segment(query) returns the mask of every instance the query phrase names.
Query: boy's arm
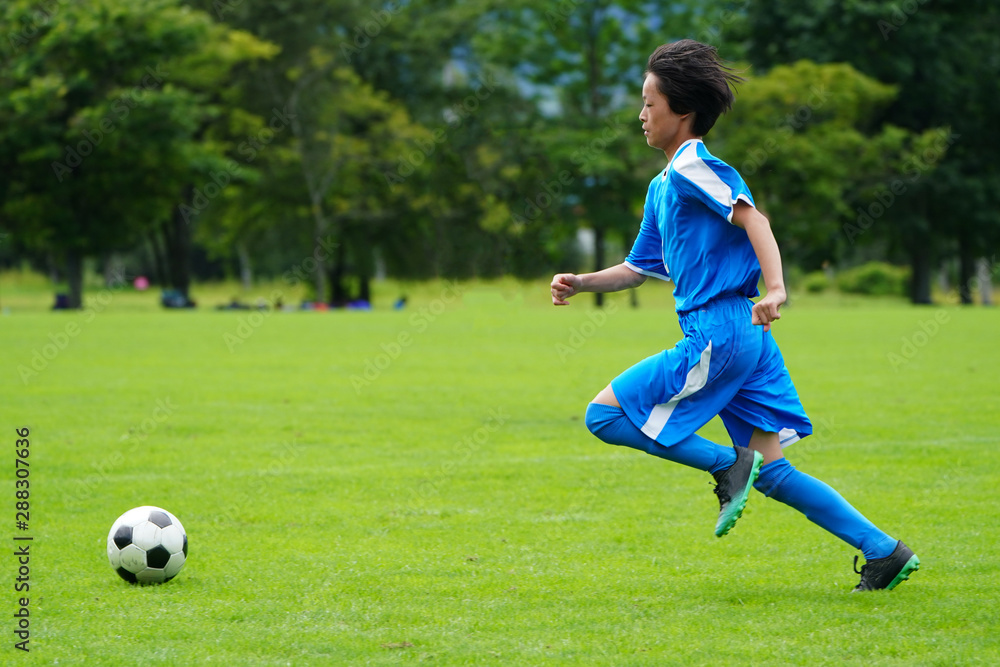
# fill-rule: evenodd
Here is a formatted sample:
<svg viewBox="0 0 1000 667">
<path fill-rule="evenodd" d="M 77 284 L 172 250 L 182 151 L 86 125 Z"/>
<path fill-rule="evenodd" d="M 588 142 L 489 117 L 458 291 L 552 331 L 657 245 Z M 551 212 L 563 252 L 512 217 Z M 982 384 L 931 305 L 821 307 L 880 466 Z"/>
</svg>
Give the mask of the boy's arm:
<svg viewBox="0 0 1000 667">
<path fill-rule="evenodd" d="M 628 268 L 625 264 L 619 264 L 596 272 L 578 275 L 569 273 L 555 275 L 550 285 L 553 305 L 568 305 L 566 299 L 580 292 L 613 292 L 641 285 L 647 277 Z"/>
<path fill-rule="evenodd" d="M 780 318 L 779 308 L 785 301 L 787 296 L 784 285 L 780 253 L 767 218 L 752 206 L 739 200 L 734 207 L 732 222 L 746 231 L 761 268 L 767 294 L 752 307 L 752 323 L 763 325 L 765 331 L 770 330 L 771 322 Z"/>
</svg>

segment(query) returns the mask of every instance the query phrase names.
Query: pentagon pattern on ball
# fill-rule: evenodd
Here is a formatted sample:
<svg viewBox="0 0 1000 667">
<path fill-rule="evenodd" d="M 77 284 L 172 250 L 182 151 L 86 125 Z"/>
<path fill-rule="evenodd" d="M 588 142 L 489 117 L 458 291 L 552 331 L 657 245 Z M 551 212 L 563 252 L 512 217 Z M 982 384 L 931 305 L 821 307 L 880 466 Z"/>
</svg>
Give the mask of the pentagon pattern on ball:
<svg viewBox="0 0 1000 667">
<path fill-rule="evenodd" d="M 148 518 L 149 522 L 161 528 L 165 528 L 173 523 L 172 522 L 168 514 L 162 511 L 151 511 Z"/>
<path fill-rule="evenodd" d="M 119 525 L 116 532 L 114 534 L 113 541 L 120 550 L 132 542 L 132 530 L 131 526 L 125 525 Z"/>
<path fill-rule="evenodd" d="M 136 583 L 137 581 L 136 575 L 131 572 L 127 570 L 123 567 L 119 566 L 116 571 L 122 578 L 130 583 Z"/>
<path fill-rule="evenodd" d="M 151 568 L 161 569 L 165 568 L 172 554 L 161 544 L 160 544 L 146 552 L 146 565 Z"/>
<path fill-rule="evenodd" d="M 164 509 L 150 506 L 143 506 L 128 511 L 116 520 L 108 534 L 107 553 L 110 565 L 125 580 L 131 583 L 160 583 L 168 581 L 177 575 L 185 564 L 188 550 L 187 536 L 182 525 L 176 517 Z"/>
</svg>

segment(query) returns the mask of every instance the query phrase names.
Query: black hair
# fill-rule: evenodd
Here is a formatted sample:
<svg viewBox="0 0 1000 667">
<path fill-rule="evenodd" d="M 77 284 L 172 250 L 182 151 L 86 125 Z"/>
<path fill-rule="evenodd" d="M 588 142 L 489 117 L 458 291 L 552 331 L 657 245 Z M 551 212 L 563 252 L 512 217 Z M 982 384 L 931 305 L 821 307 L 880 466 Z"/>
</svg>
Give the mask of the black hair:
<svg viewBox="0 0 1000 667">
<path fill-rule="evenodd" d="M 730 109 L 734 100 L 733 86 L 746 80 L 734 72 L 731 66 L 720 59 L 716 48 L 690 39 L 684 39 L 673 43 L 661 45 L 649 56 L 646 72 L 655 76 L 658 90 L 666 97 L 673 112 L 681 115 L 694 112 L 695 116 L 692 131 L 697 136 L 705 136 L 716 122 L 719 116 Z"/>
</svg>

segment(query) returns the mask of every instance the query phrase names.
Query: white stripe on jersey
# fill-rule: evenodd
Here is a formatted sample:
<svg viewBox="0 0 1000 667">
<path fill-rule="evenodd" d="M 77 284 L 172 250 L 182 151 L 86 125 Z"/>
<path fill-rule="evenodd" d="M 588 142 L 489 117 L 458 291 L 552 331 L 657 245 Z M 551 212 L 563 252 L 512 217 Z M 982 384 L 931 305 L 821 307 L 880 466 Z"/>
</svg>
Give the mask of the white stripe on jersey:
<svg viewBox="0 0 1000 667">
<path fill-rule="evenodd" d="M 728 209 L 727 221 L 731 223 L 735 201 L 732 200 L 732 188 L 728 185 L 698 156 L 697 147 L 700 141 L 694 141 L 682 148 L 671 164 L 673 168 L 714 199 L 722 206 Z M 736 201 L 743 200 L 752 206 L 752 202 L 741 192 Z"/>
<path fill-rule="evenodd" d="M 659 279 L 665 281 L 670 281 L 669 268 L 663 263 L 668 275 L 665 276 L 656 272 L 644 270 L 629 262 L 625 261 L 624 263 L 626 267 L 637 273 Z"/>
<path fill-rule="evenodd" d="M 682 399 L 693 394 L 706 386 L 708 380 L 712 346 L 711 341 L 703 351 L 699 361 L 687 374 L 685 384 L 679 393 L 674 396 L 666 403 L 657 405 L 653 407 L 647 420 L 641 429 L 644 434 L 655 440 L 665 426 L 672 413 Z"/>
</svg>

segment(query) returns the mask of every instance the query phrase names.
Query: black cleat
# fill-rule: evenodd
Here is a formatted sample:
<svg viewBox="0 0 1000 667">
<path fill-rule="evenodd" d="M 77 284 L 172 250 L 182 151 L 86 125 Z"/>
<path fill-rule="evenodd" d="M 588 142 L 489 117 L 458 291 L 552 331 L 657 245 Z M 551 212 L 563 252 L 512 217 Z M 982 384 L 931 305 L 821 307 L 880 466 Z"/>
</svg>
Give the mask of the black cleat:
<svg viewBox="0 0 1000 667">
<path fill-rule="evenodd" d="M 862 565 L 861 570 L 857 570 L 857 556 L 855 556 L 854 567 L 856 573 L 861 575 L 860 583 L 854 588 L 852 592 L 886 589 L 891 590 L 903 581 L 909 579 L 909 574 L 919 569 L 919 559 L 910 548 L 899 540 L 892 554 L 886 557 L 869 561 Z"/>
<path fill-rule="evenodd" d="M 726 535 L 741 516 L 747 502 L 751 487 L 758 477 L 763 460 L 762 453 L 743 447 L 735 447 L 737 457 L 735 463 L 727 469 L 713 474 L 717 483 L 714 491 L 719 498 L 720 512 L 715 531 L 717 538 Z"/>
</svg>

